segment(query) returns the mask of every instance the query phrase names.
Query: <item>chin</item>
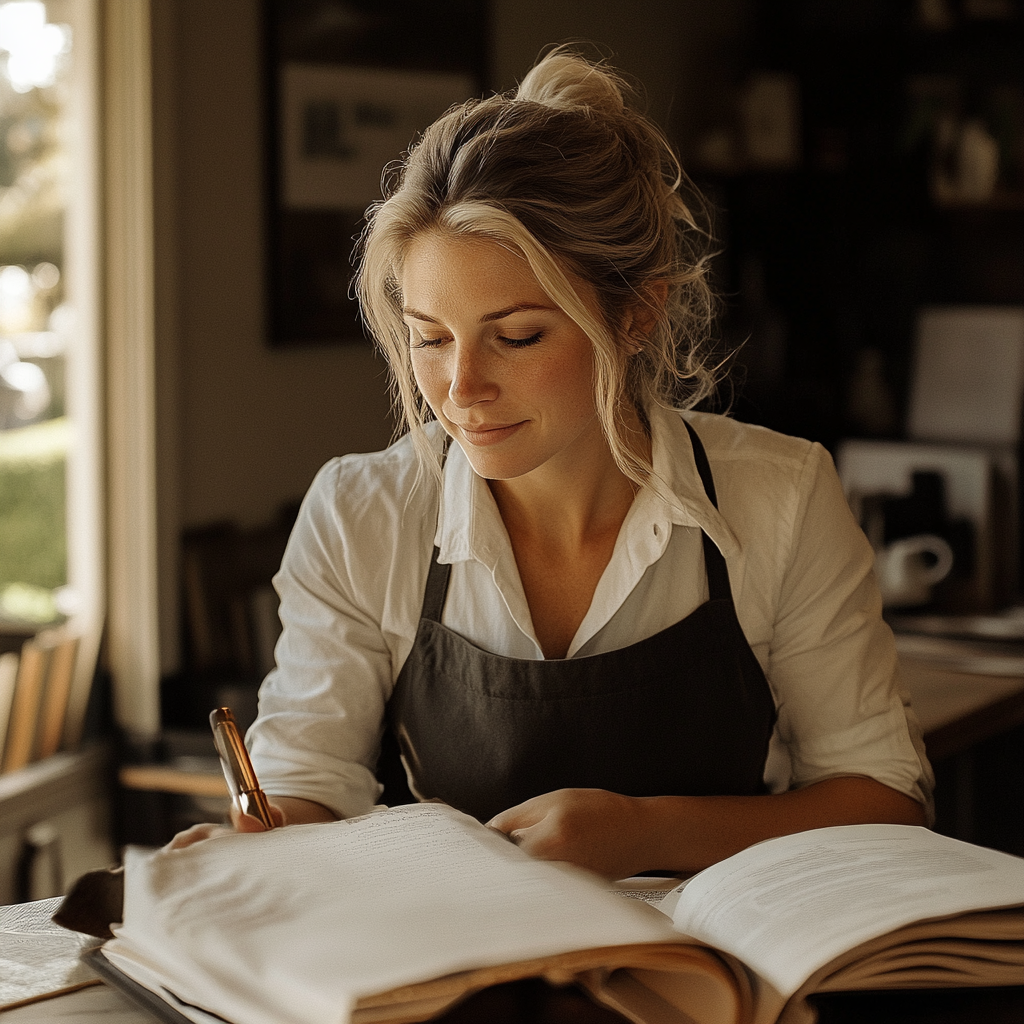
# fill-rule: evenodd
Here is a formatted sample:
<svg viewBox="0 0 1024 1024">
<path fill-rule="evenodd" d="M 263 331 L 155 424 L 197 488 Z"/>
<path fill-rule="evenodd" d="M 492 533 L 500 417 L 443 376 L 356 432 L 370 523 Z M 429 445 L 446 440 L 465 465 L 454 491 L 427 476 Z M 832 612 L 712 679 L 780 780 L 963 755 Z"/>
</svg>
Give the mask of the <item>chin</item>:
<svg viewBox="0 0 1024 1024">
<path fill-rule="evenodd" d="M 458 442 L 475 473 L 483 479 L 498 481 L 515 479 L 527 475 L 538 467 L 540 463 L 534 460 L 491 452 L 481 452 L 470 445 Z"/>
</svg>

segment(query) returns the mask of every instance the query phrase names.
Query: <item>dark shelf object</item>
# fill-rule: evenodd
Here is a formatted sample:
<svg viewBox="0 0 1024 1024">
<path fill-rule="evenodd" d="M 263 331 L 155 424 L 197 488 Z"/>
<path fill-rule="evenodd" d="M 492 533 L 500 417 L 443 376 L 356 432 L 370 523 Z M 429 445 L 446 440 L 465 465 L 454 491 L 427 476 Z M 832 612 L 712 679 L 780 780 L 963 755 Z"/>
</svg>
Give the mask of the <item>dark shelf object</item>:
<svg viewBox="0 0 1024 1024">
<path fill-rule="evenodd" d="M 932 304 L 1024 304 L 1024 15 L 1018 2 L 1003 21 L 971 18 L 969 3 L 946 3 L 950 19 L 943 31 L 920 26 L 917 3 L 874 0 L 765 0 L 759 4 L 749 71 L 787 74 L 799 84 L 801 153 L 794 169 L 769 171 L 743 165 L 734 173 L 695 174 L 722 210 L 719 226 L 723 255 L 716 270 L 727 300 L 726 340 L 747 344 L 736 360 L 749 382 L 739 387 L 734 415 L 833 445 L 842 436 L 902 437 L 917 310 Z M 988 200 L 978 203 L 940 197 L 934 180 L 946 156 L 938 148 L 945 118 L 958 126 L 977 118 L 1000 144 L 1000 181 Z M 892 404 L 892 416 L 874 425 L 857 419 L 850 386 L 866 350 L 876 354 Z"/>
</svg>

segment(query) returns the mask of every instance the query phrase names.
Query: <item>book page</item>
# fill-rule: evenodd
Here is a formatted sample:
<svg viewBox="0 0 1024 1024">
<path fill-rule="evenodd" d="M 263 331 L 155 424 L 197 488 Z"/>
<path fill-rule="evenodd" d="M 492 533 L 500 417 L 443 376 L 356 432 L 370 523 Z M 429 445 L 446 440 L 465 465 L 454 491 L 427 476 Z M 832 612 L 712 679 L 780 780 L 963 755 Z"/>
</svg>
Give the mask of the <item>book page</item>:
<svg viewBox="0 0 1024 1024">
<path fill-rule="evenodd" d="M 125 921 L 104 951 L 112 962 L 131 976 L 134 963 L 183 1001 L 246 1024 L 314 1024 L 346 1018 L 359 997 L 468 969 L 549 956 L 575 949 L 679 940 L 666 917 L 650 906 L 609 893 L 600 879 L 559 865 L 533 860 L 500 834 L 441 804 L 396 807 L 350 821 L 291 827 L 254 835 L 229 834 L 180 850 L 149 853 L 128 849 L 125 865 Z"/>
<path fill-rule="evenodd" d="M 62 901 L 62 896 L 34 902 L 0 907 L 0 1010 L 98 982 L 94 972 L 79 960 L 82 951 L 100 944 L 98 939 L 62 928 L 50 920 Z"/>
<path fill-rule="evenodd" d="M 1024 859 L 949 839 L 918 826 L 858 825 L 814 830 L 760 843 L 691 878 L 679 897 L 672 916 L 677 929 L 739 957 L 784 997 L 792 995 L 811 974 L 850 948 L 914 922 L 988 908 L 1024 904 Z"/>
</svg>

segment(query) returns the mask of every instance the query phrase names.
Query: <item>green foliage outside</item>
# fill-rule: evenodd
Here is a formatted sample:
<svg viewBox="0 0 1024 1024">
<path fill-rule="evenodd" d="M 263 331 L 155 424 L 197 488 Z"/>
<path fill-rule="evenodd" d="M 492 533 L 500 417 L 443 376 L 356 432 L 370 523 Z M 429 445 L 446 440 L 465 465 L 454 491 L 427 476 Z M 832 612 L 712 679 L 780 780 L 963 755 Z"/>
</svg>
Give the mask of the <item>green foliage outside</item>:
<svg viewBox="0 0 1024 1024">
<path fill-rule="evenodd" d="M 60 418 L 0 433 L 0 613 L 20 617 L 27 612 L 37 612 L 24 617 L 51 618 L 53 613 L 42 615 L 48 603 L 38 591 L 49 592 L 67 583 L 66 514 L 66 467 L 69 431 L 68 420 Z"/>
<path fill-rule="evenodd" d="M 28 23 L 13 17 L 5 30 L 3 65 L 0 69 L 0 270 L 4 278 L 0 304 L 0 340 L 12 342 L 21 360 L 38 364 L 46 375 L 53 396 L 46 421 L 0 431 L 0 618 L 37 626 L 59 619 L 53 592 L 67 584 L 66 475 L 70 422 L 62 416 L 65 366 L 62 350 L 49 351 L 48 342 L 60 337 L 62 320 L 54 317 L 66 300 L 62 275 L 66 210 L 75 152 L 67 146 L 78 130 L 68 119 L 68 102 L 73 93 L 70 56 L 65 51 L 48 72 L 30 41 Z M 70 29 L 47 24 L 48 40 L 61 35 L 66 49 L 71 40 Z M 20 79 L 13 75 L 18 54 L 32 56 L 32 67 L 23 64 Z M 47 21 L 66 12 L 64 2 L 47 7 Z M 14 15 L 16 5 L 0 1 L 5 13 Z"/>
</svg>

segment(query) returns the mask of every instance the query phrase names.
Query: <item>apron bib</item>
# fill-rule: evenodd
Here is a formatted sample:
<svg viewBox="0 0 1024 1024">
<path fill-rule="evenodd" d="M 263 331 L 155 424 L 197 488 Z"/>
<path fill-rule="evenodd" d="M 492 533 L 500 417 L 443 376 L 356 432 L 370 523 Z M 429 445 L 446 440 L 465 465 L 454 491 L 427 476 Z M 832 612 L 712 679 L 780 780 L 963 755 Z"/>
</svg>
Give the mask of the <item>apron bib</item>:
<svg viewBox="0 0 1024 1024">
<path fill-rule="evenodd" d="M 385 787 L 382 799 L 389 804 L 437 798 L 483 821 L 531 797 L 563 787 L 600 788 L 632 796 L 677 795 L 751 795 L 765 793 L 763 773 L 776 713 L 769 686 L 737 620 L 724 558 L 706 534 L 702 536 L 710 599 L 681 621 L 630 647 L 588 657 L 539 661 L 503 657 L 482 650 L 440 623 L 451 570 L 433 552 L 417 636 L 387 706 L 387 724 L 378 775 Z M 709 499 L 717 506 L 712 476 L 701 441 L 687 423 L 697 467 Z M 406 768 L 397 760 L 396 739 Z"/>
</svg>

